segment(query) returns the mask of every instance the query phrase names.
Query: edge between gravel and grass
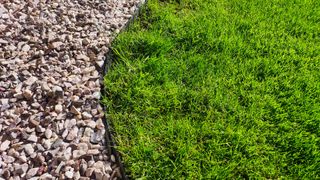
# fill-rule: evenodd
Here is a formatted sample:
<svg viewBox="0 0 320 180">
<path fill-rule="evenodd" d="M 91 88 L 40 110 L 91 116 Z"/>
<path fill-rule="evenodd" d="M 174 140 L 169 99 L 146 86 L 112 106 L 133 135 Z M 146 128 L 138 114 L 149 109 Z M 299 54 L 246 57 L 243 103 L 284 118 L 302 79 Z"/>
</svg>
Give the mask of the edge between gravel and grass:
<svg viewBox="0 0 320 180">
<path fill-rule="evenodd" d="M 106 118 L 106 115 L 103 116 L 103 121 L 106 129 L 106 133 L 105 135 L 107 147 L 108 151 L 111 156 L 111 154 L 115 155 L 115 159 L 117 164 L 119 165 L 121 177 L 123 180 L 127 180 L 128 178 L 123 161 L 120 154 L 118 152 L 116 148 L 117 144 L 115 140 L 116 133 L 113 129 L 113 123 Z M 148 1 L 149 0 L 141 0 L 136 10 L 130 19 L 124 26 L 120 31 L 114 38 L 115 39 L 116 39 L 118 34 L 128 29 L 131 23 L 133 23 L 135 19 L 140 15 L 141 9 Z M 103 67 L 101 71 L 102 75 L 104 78 L 107 74 L 109 69 L 112 64 L 114 58 L 115 58 L 113 53 L 111 52 L 113 51 L 108 51 L 106 55 L 105 56 Z M 102 103 L 103 99 L 103 96 L 101 96 L 100 103 L 105 113 L 106 111 L 107 113 L 106 106 Z M 105 94 L 104 90 L 105 90 L 104 86 L 105 86 L 103 82 L 101 85 L 102 89 L 101 87 L 102 94 Z M 111 48 L 112 46 L 112 41 L 111 43 Z"/>
</svg>

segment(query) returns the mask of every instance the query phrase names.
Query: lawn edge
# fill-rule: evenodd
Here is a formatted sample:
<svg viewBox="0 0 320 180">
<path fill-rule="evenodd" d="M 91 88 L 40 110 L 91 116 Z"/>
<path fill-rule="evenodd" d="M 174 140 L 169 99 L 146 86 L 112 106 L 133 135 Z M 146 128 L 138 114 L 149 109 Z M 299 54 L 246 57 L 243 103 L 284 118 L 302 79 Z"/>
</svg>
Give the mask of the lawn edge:
<svg viewBox="0 0 320 180">
<path fill-rule="evenodd" d="M 129 180 L 127 172 L 126 174 L 126 169 L 121 154 L 116 150 L 117 144 L 115 140 L 116 134 L 116 132 L 111 128 L 114 127 L 112 122 L 106 117 L 107 108 L 106 107 L 102 102 L 103 95 L 102 97 L 101 95 L 100 104 L 102 108 L 105 113 L 102 119 L 105 126 L 106 131 L 105 135 L 106 143 L 106 147 L 110 156 L 112 153 L 115 157 L 116 164 L 118 165 L 120 173 L 121 178 L 125 180 Z M 142 7 L 148 3 L 148 0 L 141 0 L 132 16 L 120 31 L 120 32 L 116 34 L 113 38 L 114 41 L 120 33 L 127 30 L 131 24 L 132 23 L 134 22 L 141 12 Z M 112 50 L 109 49 L 109 50 L 105 55 L 104 63 L 102 67 L 101 73 L 102 75 L 102 79 L 103 80 L 112 64 L 114 57 Z M 102 80 L 101 88 L 102 94 L 105 94 L 105 86 L 103 82 Z M 112 46 L 112 42 L 110 46 L 111 48 Z"/>
</svg>

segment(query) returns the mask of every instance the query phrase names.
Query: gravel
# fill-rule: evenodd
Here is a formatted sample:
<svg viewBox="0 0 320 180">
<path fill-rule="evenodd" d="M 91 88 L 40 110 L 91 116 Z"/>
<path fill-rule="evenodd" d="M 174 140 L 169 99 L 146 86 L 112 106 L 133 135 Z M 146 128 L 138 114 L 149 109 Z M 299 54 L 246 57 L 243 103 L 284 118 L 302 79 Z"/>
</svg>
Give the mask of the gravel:
<svg viewBox="0 0 320 180">
<path fill-rule="evenodd" d="M 101 84 L 102 80 L 101 73 L 105 56 L 109 49 L 110 42 L 131 17 L 142 0 L 80 0 L 76 1 L 64 0 L 53 0 L 49 1 L 39 0 L 5 0 L 0 2 L 0 179 L 121 179 L 118 167 L 114 159 L 114 155 L 108 156 L 105 146 L 105 128 L 102 122 L 103 110 L 99 103 Z"/>
</svg>

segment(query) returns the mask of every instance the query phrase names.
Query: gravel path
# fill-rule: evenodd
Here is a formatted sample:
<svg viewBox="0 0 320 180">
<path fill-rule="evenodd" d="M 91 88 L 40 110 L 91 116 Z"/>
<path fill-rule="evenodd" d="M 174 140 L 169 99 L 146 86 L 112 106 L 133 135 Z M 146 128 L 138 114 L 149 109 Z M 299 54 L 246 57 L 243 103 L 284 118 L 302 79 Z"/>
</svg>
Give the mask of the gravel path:
<svg viewBox="0 0 320 180">
<path fill-rule="evenodd" d="M 112 39 L 131 17 L 141 0 L 4 0 L 0 0 L 0 155 L 0 179 L 98 179 L 121 179 L 114 155 L 108 156 L 105 146 L 105 128 L 102 121 L 103 111 L 99 104 L 100 95 L 101 71 L 104 61 L 104 56 Z"/>
</svg>

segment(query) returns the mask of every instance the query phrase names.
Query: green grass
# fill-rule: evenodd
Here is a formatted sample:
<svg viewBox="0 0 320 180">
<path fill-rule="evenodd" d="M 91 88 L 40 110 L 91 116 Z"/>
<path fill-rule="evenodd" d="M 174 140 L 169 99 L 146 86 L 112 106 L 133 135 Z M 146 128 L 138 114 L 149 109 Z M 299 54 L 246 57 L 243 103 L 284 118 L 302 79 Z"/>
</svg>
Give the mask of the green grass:
<svg viewBox="0 0 320 180">
<path fill-rule="evenodd" d="M 116 56 L 116 61 L 105 78 L 105 96 L 103 101 L 107 108 L 108 119 L 113 122 L 117 141 L 130 177 L 134 179 L 241 179 L 246 178 L 265 179 L 320 179 L 320 1 L 313 0 L 150 0 L 138 19 L 125 32 L 121 33 L 113 44 L 113 52 Z"/>
</svg>

